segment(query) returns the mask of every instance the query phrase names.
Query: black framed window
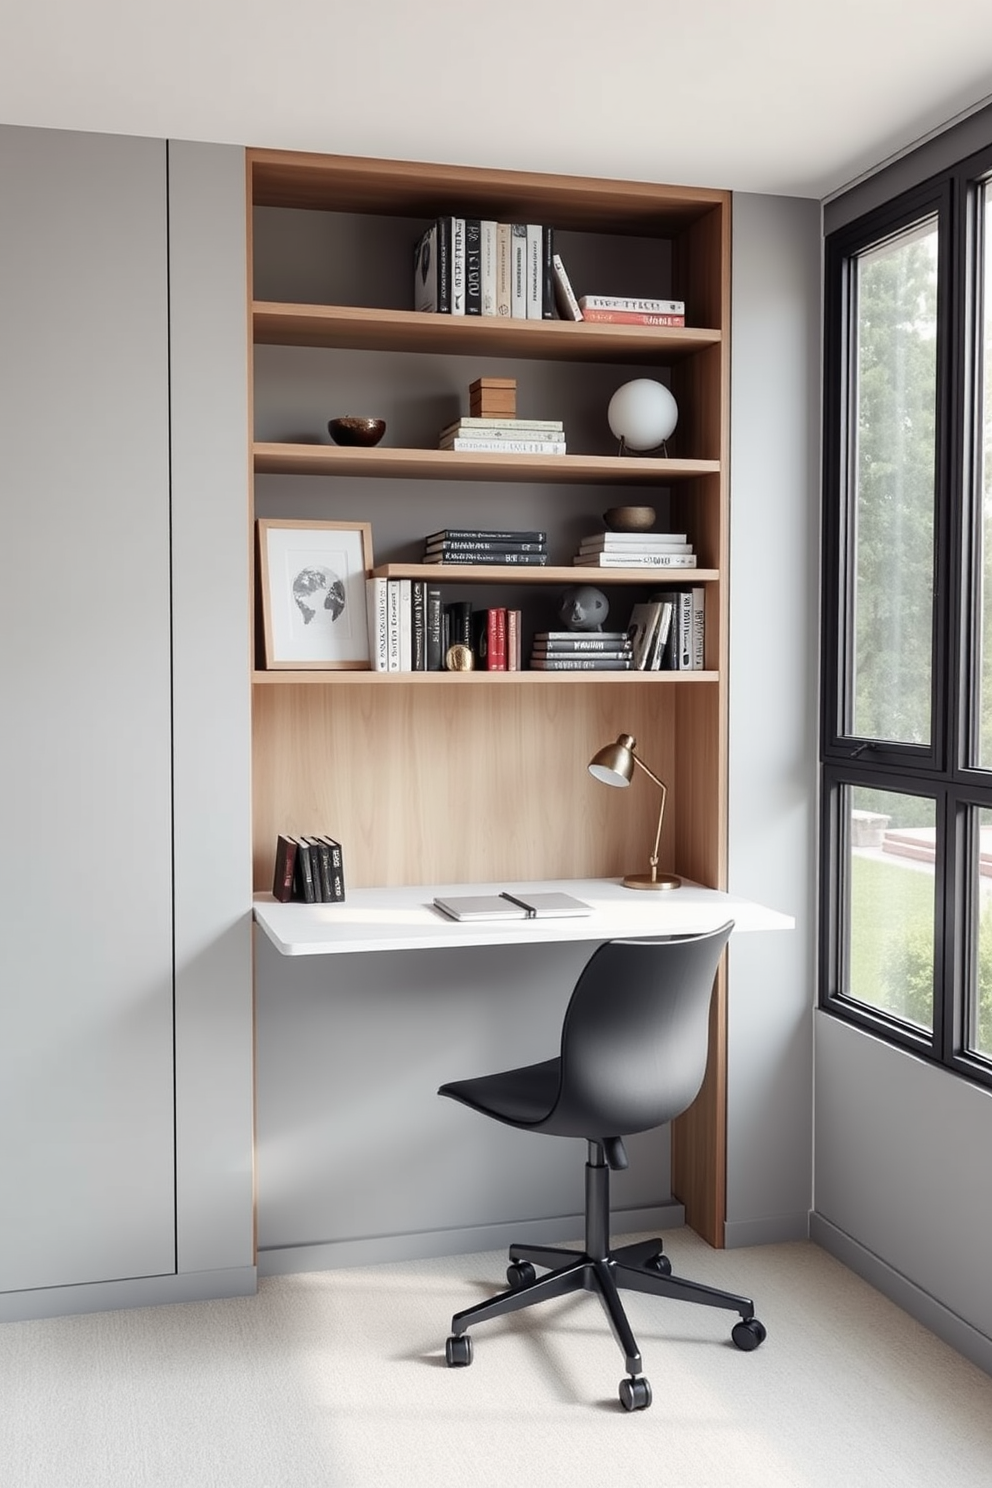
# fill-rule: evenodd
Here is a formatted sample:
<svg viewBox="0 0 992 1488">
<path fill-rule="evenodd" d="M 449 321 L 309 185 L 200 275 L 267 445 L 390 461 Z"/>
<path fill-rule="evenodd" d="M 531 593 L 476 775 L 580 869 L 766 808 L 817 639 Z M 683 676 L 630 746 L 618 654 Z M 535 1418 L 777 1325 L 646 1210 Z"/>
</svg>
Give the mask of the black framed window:
<svg viewBox="0 0 992 1488">
<path fill-rule="evenodd" d="M 992 1084 L 992 147 L 827 236 L 825 248 L 825 354 L 821 769 L 821 1006 L 979 1081 Z"/>
</svg>

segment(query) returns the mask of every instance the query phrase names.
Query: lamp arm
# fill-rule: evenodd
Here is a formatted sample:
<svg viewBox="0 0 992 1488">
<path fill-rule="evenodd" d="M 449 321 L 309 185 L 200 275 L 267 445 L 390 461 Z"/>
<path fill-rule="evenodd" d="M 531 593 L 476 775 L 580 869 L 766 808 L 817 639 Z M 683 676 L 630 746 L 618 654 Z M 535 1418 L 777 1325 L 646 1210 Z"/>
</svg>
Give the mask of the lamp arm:
<svg viewBox="0 0 992 1488">
<path fill-rule="evenodd" d="M 667 798 L 667 787 L 637 756 L 633 755 L 634 763 L 640 767 L 659 788 L 661 792 L 661 803 L 653 851 L 650 859 L 652 879 L 656 878 L 659 858 L 660 840 L 664 817 Z"/>
</svg>

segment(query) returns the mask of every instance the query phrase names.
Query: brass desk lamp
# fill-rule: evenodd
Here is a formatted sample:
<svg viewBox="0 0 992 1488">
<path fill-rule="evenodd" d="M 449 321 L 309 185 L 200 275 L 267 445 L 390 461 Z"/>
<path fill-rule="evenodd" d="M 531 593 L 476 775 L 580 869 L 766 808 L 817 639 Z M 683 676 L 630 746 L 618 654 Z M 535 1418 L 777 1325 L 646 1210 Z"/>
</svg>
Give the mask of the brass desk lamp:
<svg viewBox="0 0 992 1488">
<path fill-rule="evenodd" d="M 618 787 L 630 786 L 636 765 L 660 788 L 661 803 L 653 849 L 650 860 L 650 874 L 631 874 L 622 879 L 623 886 L 631 889 L 666 890 L 679 888 L 682 880 L 677 876 L 657 873 L 659 846 L 667 796 L 667 787 L 635 754 L 636 741 L 633 736 L 622 732 L 615 743 L 606 746 L 598 751 L 588 765 L 589 772 L 602 783 Z"/>
</svg>

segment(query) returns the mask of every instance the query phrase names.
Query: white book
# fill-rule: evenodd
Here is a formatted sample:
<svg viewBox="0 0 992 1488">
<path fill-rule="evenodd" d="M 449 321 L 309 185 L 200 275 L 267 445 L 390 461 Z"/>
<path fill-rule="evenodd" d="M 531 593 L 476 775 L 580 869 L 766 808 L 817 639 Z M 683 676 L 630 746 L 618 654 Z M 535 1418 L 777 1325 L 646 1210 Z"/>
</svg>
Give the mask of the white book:
<svg viewBox="0 0 992 1488">
<path fill-rule="evenodd" d="M 654 636 L 650 655 L 645 669 L 660 670 L 666 654 L 675 608 L 672 598 L 666 598 L 660 602 L 662 607 L 659 617 L 658 625 Z"/>
<path fill-rule="evenodd" d="M 657 314 L 685 315 L 685 302 L 680 300 L 667 300 L 633 297 L 590 295 L 579 297 L 580 310 L 597 309 L 627 311 Z"/>
<path fill-rule="evenodd" d="M 497 222 L 490 220 L 482 220 L 481 225 L 482 308 L 482 316 L 493 316 L 497 315 L 496 302 L 497 270 Z"/>
<path fill-rule="evenodd" d="M 636 604 L 632 607 L 627 633 L 632 649 L 632 669 L 643 670 L 649 668 L 663 606 L 661 601 L 648 601 Z"/>
<path fill-rule="evenodd" d="M 586 549 L 592 549 L 598 546 L 604 550 L 634 548 L 643 550 L 675 544 L 686 544 L 688 540 L 686 533 L 674 533 L 621 531 L 623 532 L 601 532 L 590 534 L 581 539 L 580 546 Z"/>
<path fill-rule="evenodd" d="M 693 670 L 692 657 L 693 653 L 692 642 L 692 590 L 680 590 L 675 597 L 677 624 L 678 652 L 678 670 Z"/>
<path fill-rule="evenodd" d="M 564 455 L 566 451 L 566 442 L 559 440 L 535 439 L 485 439 L 468 437 L 464 438 L 456 436 L 444 444 L 445 449 L 457 451 L 494 452 L 530 454 Z"/>
<path fill-rule="evenodd" d="M 390 579 L 388 583 L 387 627 L 388 658 L 387 667 L 388 672 L 397 672 L 401 671 L 400 658 L 400 580 Z"/>
<path fill-rule="evenodd" d="M 503 430 L 532 430 L 563 431 L 563 422 L 559 420 L 541 420 L 521 419 L 514 417 L 477 417 L 465 416 L 445 426 L 441 432 L 442 436 L 459 432 L 494 429 Z"/>
<path fill-rule="evenodd" d="M 691 543 L 665 540 L 646 542 L 636 546 L 632 544 L 605 544 L 591 540 L 582 540 L 579 549 L 579 556 L 589 556 L 597 554 L 628 554 L 632 552 L 658 552 L 691 553 L 693 549 Z"/>
<path fill-rule="evenodd" d="M 499 222 L 496 227 L 496 316 L 509 317 L 512 313 L 512 224 Z"/>
<path fill-rule="evenodd" d="M 527 319 L 527 224 L 511 224 L 511 237 L 510 241 L 511 257 L 511 315 L 515 318 Z"/>
<path fill-rule="evenodd" d="M 583 314 L 566 271 L 560 254 L 554 253 L 552 260 L 556 305 L 560 318 L 577 322 L 583 320 Z"/>
<path fill-rule="evenodd" d="M 543 319 L 543 230 L 540 224 L 526 224 L 527 242 L 527 319 Z"/>
<path fill-rule="evenodd" d="M 597 553 L 578 555 L 573 559 L 573 566 L 582 566 L 596 568 L 623 567 L 646 567 L 695 568 L 697 564 L 696 555 L 689 553 L 642 552 L 633 553 Z"/>
<path fill-rule="evenodd" d="M 412 671 L 412 586 L 410 578 L 398 580 L 399 588 L 399 671 Z"/>
<path fill-rule="evenodd" d="M 466 300 L 465 296 L 466 280 L 465 229 L 465 218 L 454 216 L 451 220 L 451 274 L 452 296 L 451 314 L 463 316 L 466 312 Z"/>
<path fill-rule="evenodd" d="M 375 671 L 388 671 L 388 581 L 384 578 L 367 578 L 366 583 L 367 617 L 370 648 L 370 668 Z"/>
<path fill-rule="evenodd" d="M 494 428 L 486 430 L 470 429 L 457 429 L 442 435 L 438 443 L 441 448 L 454 448 L 454 441 L 460 441 L 465 448 L 473 443 L 512 442 L 524 441 L 542 443 L 565 443 L 562 429 L 550 429 L 534 428 L 524 425 L 518 429 L 504 428 Z"/>
</svg>

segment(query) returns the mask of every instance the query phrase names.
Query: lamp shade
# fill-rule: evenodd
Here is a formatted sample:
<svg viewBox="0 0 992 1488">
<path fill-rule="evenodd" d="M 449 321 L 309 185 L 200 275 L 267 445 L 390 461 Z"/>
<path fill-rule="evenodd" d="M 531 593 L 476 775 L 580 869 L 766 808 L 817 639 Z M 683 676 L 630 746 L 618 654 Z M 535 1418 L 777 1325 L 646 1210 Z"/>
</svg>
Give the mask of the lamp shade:
<svg viewBox="0 0 992 1488">
<path fill-rule="evenodd" d="M 672 434 L 678 421 L 678 408 L 675 398 L 666 386 L 652 379 L 638 378 L 623 384 L 613 395 L 608 406 L 607 415 L 611 432 L 623 443 L 624 447 L 636 451 L 645 451 L 659 448 Z"/>
<path fill-rule="evenodd" d="M 630 785 L 634 771 L 634 756 L 632 752 L 635 742 L 634 738 L 628 734 L 621 734 L 616 742 L 608 745 L 598 751 L 588 765 L 589 772 L 600 782 L 613 786 L 624 787 Z"/>
</svg>

